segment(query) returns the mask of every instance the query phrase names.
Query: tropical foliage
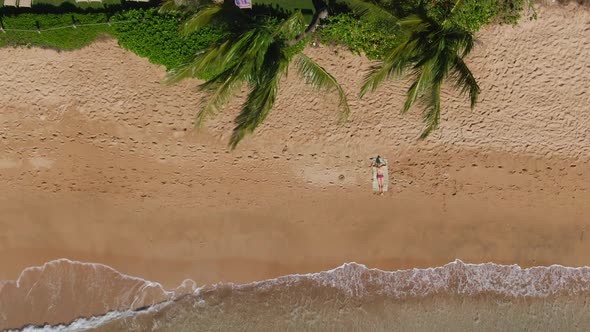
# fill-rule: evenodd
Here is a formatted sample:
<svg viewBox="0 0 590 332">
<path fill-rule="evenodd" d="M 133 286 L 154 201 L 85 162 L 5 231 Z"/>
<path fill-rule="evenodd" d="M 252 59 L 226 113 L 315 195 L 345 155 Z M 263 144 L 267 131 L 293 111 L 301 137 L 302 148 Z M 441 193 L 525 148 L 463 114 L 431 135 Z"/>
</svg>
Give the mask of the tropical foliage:
<svg viewBox="0 0 590 332">
<path fill-rule="evenodd" d="M 533 0 L 467 0 L 463 1 L 455 0 L 438 0 L 424 2 L 424 8 L 430 17 L 439 23 L 450 20 L 452 21 L 454 25 L 464 30 L 475 32 L 479 31 L 481 27 L 491 23 L 510 24 L 516 24 L 520 18 L 525 9 L 529 9 L 529 12 L 534 16 Z M 451 18 L 449 15 L 454 8 L 454 12 Z"/>
<path fill-rule="evenodd" d="M 364 54 L 370 59 L 382 59 L 389 50 L 395 47 L 398 41 L 397 34 L 389 30 L 375 22 L 368 20 L 361 20 L 351 13 L 341 13 L 327 18 L 325 23 L 322 28 L 318 30 L 317 39 L 324 44 L 330 44 L 343 45 L 347 46 L 350 51 L 357 54 Z"/>
<path fill-rule="evenodd" d="M 146 57 L 153 63 L 163 65 L 169 70 L 177 67 L 189 60 L 197 51 L 205 48 L 227 37 L 228 33 L 223 28 L 208 26 L 186 34 L 180 34 L 181 23 L 176 15 L 169 13 L 159 13 L 155 8 L 146 10 L 130 10 L 116 14 L 113 19 L 117 21 L 132 21 L 134 24 L 118 24 L 114 25 L 120 45 L 141 56 Z M 205 79 L 211 77 L 212 73 L 202 72 L 199 78 Z"/>
<path fill-rule="evenodd" d="M 475 106 L 480 90 L 475 78 L 465 63 L 465 58 L 473 48 L 475 32 L 488 23 L 516 23 L 524 9 L 532 5 L 533 0 L 341 0 L 330 1 L 330 18 L 324 0 L 307 1 L 316 8 L 311 21 L 293 8 L 303 8 L 303 0 L 297 4 L 289 2 L 290 11 L 270 6 L 256 6 L 251 10 L 239 10 L 231 0 L 170 0 L 157 11 L 153 9 L 128 10 L 127 6 L 87 10 L 63 5 L 43 14 L 29 13 L 2 8 L 0 23 L 7 29 L 32 29 L 33 32 L 6 31 L 0 34 L 0 46 L 11 45 L 39 46 L 69 49 L 83 47 L 105 33 L 118 38 L 120 45 L 167 68 L 170 72 L 169 81 L 174 82 L 187 77 L 196 77 L 207 80 L 200 88 L 209 92 L 209 99 L 198 113 L 195 124 L 200 125 L 209 116 L 221 110 L 226 103 L 243 88 L 247 88 L 248 95 L 237 118 L 229 146 L 235 148 L 245 135 L 254 131 L 264 120 L 272 109 L 278 92 L 280 79 L 286 74 L 290 63 L 295 65 L 299 75 L 316 88 L 334 91 L 339 95 L 344 120 L 349 111 L 345 93 L 333 76 L 301 52 L 317 27 L 321 27 L 315 37 L 322 42 L 344 44 L 354 52 L 366 54 L 369 58 L 380 60 L 367 74 L 360 93 L 361 97 L 389 79 L 411 77 L 413 81 L 407 92 L 407 99 L 402 109 L 405 113 L 417 102 L 423 104 L 426 127 L 421 136 L 426 138 L 439 124 L 441 111 L 440 92 L 443 84 L 447 81 L 469 96 L 471 107 Z M 43 29 L 70 25 L 74 23 L 80 26 L 36 33 L 37 27 Z M 122 24 L 83 26 L 78 24 L 106 23 L 108 21 Z M 264 0 L 268 5 L 275 0 Z"/>
<path fill-rule="evenodd" d="M 103 23 L 107 21 L 107 15 L 104 13 L 72 13 L 68 15 L 58 14 L 46 14 L 24 13 L 17 15 L 6 15 L 0 17 L 1 25 L 8 30 L 4 33 L 0 33 L 0 47 L 9 46 L 23 46 L 28 47 L 33 46 L 54 48 L 67 50 L 81 48 L 93 42 L 97 38 L 102 35 L 112 35 L 114 31 L 111 26 L 105 25 L 96 25 L 74 28 L 72 23 L 81 24 L 90 24 Z M 49 31 L 45 31 L 41 33 L 36 32 L 37 28 L 46 29 L 68 26 L 68 28 Z M 31 30 L 29 31 L 13 31 L 18 30 Z"/>
<path fill-rule="evenodd" d="M 306 40 L 303 36 L 307 25 L 302 14 L 298 11 L 287 17 L 260 15 L 248 15 L 236 10 L 232 7 L 221 4 L 202 8 L 184 24 L 184 32 L 189 33 L 210 24 L 231 21 L 240 28 L 225 40 L 197 53 L 189 62 L 170 72 L 168 82 L 175 82 L 185 78 L 198 76 L 203 71 L 217 71 L 216 75 L 202 84 L 199 89 L 209 92 L 209 99 L 198 113 L 196 121 L 198 127 L 207 117 L 218 112 L 223 106 L 245 86 L 250 90 L 240 112 L 235 121 L 235 126 L 229 144 L 232 149 L 248 134 L 253 132 L 264 120 L 272 109 L 278 92 L 280 80 L 286 74 L 290 63 L 294 61 L 300 76 L 314 88 L 338 92 L 343 118 L 348 115 L 349 109 L 345 93 L 334 77 L 310 58 L 302 53 Z"/>
<path fill-rule="evenodd" d="M 474 37 L 472 32 L 454 23 L 453 19 L 463 0 L 459 0 L 448 12 L 446 18 L 441 21 L 430 17 L 428 11 L 423 7 L 416 8 L 414 13 L 398 19 L 393 13 L 384 13 L 366 3 L 356 3 L 355 7 L 357 11 L 367 15 L 381 15 L 384 19 L 388 19 L 400 27 L 401 36 L 400 43 L 380 62 L 372 67 L 366 76 L 360 94 L 362 98 L 368 91 L 373 91 L 387 79 L 404 77 L 410 75 L 413 81 L 407 92 L 407 97 L 402 109 L 405 114 L 419 100 L 426 106 L 423 115 L 426 127 L 419 138 L 425 138 L 437 128 L 440 122 L 441 104 L 441 89 L 445 80 L 449 79 L 461 92 L 469 95 L 471 108 L 476 105 L 480 89 L 474 76 L 467 66 L 464 60 L 473 48 L 474 44 Z"/>
</svg>

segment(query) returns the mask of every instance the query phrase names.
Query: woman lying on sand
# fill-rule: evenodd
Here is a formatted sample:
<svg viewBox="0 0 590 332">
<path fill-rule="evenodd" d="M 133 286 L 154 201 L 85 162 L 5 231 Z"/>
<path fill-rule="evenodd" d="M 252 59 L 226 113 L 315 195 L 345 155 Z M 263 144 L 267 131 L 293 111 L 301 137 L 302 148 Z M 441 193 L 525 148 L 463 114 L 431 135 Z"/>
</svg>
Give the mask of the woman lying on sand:
<svg viewBox="0 0 590 332">
<path fill-rule="evenodd" d="M 371 158 L 371 166 L 369 167 L 375 167 L 376 171 L 376 175 L 379 187 L 379 191 L 380 195 L 383 195 L 384 191 L 384 179 L 383 166 L 385 166 L 385 162 L 381 158 L 379 155 L 375 158 Z"/>
</svg>

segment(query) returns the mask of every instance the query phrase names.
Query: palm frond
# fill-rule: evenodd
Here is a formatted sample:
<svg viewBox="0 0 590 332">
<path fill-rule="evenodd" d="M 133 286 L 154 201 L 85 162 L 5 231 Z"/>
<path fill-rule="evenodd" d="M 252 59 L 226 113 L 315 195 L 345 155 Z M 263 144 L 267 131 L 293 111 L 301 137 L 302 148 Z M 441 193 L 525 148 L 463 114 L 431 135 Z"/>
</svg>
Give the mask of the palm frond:
<svg viewBox="0 0 590 332">
<path fill-rule="evenodd" d="M 455 79 L 455 83 L 456 87 L 460 89 L 462 94 L 468 93 L 470 98 L 470 105 L 472 109 L 475 107 L 480 92 L 480 88 L 475 78 L 472 73 L 464 62 L 460 57 L 456 57 L 454 61 L 453 68 L 453 78 Z"/>
<path fill-rule="evenodd" d="M 199 64 L 196 60 L 195 62 L 188 62 L 170 70 L 167 74 L 164 82 L 168 84 L 174 84 L 188 78 L 192 78 L 197 77 L 198 73 L 198 68 Z"/>
<path fill-rule="evenodd" d="M 406 100 L 403 108 L 402 113 L 407 113 L 408 111 L 414 103 L 432 83 L 432 62 L 420 68 L 416 75 L 417 77 L 408 90 Z"/>
<path fill-rule="evenodd" d="M 223 55 L 226 54 L 227 50 L 231 45 L 231 41 L 229 40 L 219 45 L 214 45 L 205 50 L 198 51 L 189 61 L 169 71 L 165 80 L 165 82 L 171 84 L 176 83 L 184 79 L 197 77 L 199 73 L 206 71 L 212 71 L 214 72 L 223 67 L 223 63 L 221 62 L 224 58 Z"/>
<path fill-rule="evenodd" d="M 464 34 L 463 38 L 460 39 L 457 44 L 457 51 L 460 52 L 460 57 L 463 58 L 467 56 L 472 50 L 474 46 L 475 42 L 475 40 L 471 34 Z"/>
<path fill-rule="evenodd" d="M 200 124 L 205 117 L 218 112 L 219 108 L 225 105 L 229 98 L 242 87 L 244 83 L 256 84 L 259 79 L 260 73 L 263 69 L 265 59 L 269 47 L 272 42 L 271 32 L 267 29 L 255 29 L 244 34 L 238 38 L 227 42 L 221 46 L 208 58 L 202 60 L 201 62 L 210 61 L 202 67 L 213 71 L 215 64 L 227 68 L 220 74 L 204 83 L 200 87 L 201 90 L 212 90 L 213 93 L 209 101 L 199 113 L 196 123 Z"/>
<path fill-rule="evenodd" d="M 215 0 L 167 0 L 162 3 L 159 9 L 159 13 L 176 13 L 180 12 L 187 13 L 192 13 L 197 11 L 201 8 L 206 6 L 210 6 L 215 4 Z"/>
<path fill-rule="evenodd" d="M 341 86 L 333 76 L 322 67 L 304 54 L 302 53 L 297 56 L 295 63 L 298 70 L 298 72 L 305 81 L 316 89 L 323 89 L 327 91 L 337 91 L 339 96 L 339 105 L 342 109 L 341 116 L 341 122 L 347 119 L 350 113 L 350 109 L 347 101 L 347 97 L 345 92 Z"/>
<path fill-rule="evenodd" d="M 230 39 L 218 45 L 213 45 L 209 50 L 204 52 L 197 58 L 192 61 L 198 62 L 196 69 L 198 72 L 208 70 L 213 71 L 217 68 L 225 68 L 223 61 L 225 59 L 224 54 L 226 54 L 228 49 L 232 46 L 232 41 L 234 41 Z"/>
<path fill-rule="evenodd" d="M 418 33 L 426 30 L 430 27 L 431 23 L 422 16 L 417 14 L 412 14 L 398 20 L 397 24 L 402 28 L 402 32 L 411 33 Z"/>
<path fill-rule="evenodd" d="M 229 100 L 240 90 L 245 82 L 243 77 L 237 76 L 234 68 L 230 68 L 200 86 L 200 89 L 204 90 L 212 88 L 214 84 L 211 82 L 216 82 L 216 87 L 205 105 L 198 113 L 195 122 L 195 127 L 201 127 L 206 118 L 219 112 L 222 107 L 226 105 Z"/>
<path fill-rule="evenodd" d="M 352 10 L 356 15 L 370 17 L 388 21 L 396 25 L 399 19 L 393 14 L 381 7 L 373 1 L 365 0 L 343 0 L 342 2 L 346 3 L 348 7 L 352 9 Z"/>
<path fill-rule="evenodd" d="M 452 18 L 454 13 L 461 7 L 464 1 L 465 0 L 457 0 L 457 1 L 454 5 L 447 19 L 450 18 Z M 444 21 L 443 24 L 444 26 Z M 482 0 L 478 0 L 480 1 Z"/>
<path fill-rule="evenodd" d="M 235 121 L 235 126 L 230 139 L 229 145 L 231 149 L 235 149 L 238 143 L 244 138 L 246 134 L 252 133 L 264 120 L 268 115 L 274 105 L 275 100 L 278 93 L 278 87 L 280 79 L 288 67 L 289 61 L 285 54 L 281 51 L 280 46 L 275 43 L 266 54 L 265 60 L 260 79 L 254 82 L 254 86 L 248 95 L 247 99 Z"/>
<path fill-rule="evenodd" d="M 165 1 L 164 1 L 158 10 L 159 13 L 174 13 L 178 11 L 179 7 L 176 3 L 175 0 L 167 0 Z"/>
<path fill-rule="evenodd" d="M 246 75 L 248 81 L 256 80 L 257 75 L 253 74 L 258 71 L 262 65 L 266 51 L 273 40 L 270 30 L 262 28 L 255 28 L 229 40 L 213 52 L 208 59 L 207 68 L 214 69 L 214 65 L 224 68 L 238 64 L 235 68 Z"/>
<path fill-rule="evenodd" d="M 425 124 L 425 128 L 420 136 L 420 139 L 424 139 L 428 137 L 438 126 L 440 121 L 440 115 L 441 107 L 440 102 L 441 84 L 436 83 L 432 86 L 425 111 L 423 116 Z"/>
<path fill-rule="evenodd" d="M 272 35 L 275 38 L 281 37 L 284 39 L 290 39 L 294 38 L 305 29 L 306 24 L 305 19 L 300 10 L 297 10 L 288 18 L 279 24 L 275 29 Z"/>
<path fill-rule="evenodd" d="M 185 34 L 189 34 L 196 31 L 210 23 L 217 15 L 217 14 L 221 12 L 223 8 L 221 5 L 214 5 L 212 6 L 208 6 L 201 9 L 184 23 L 181 31 Z"/>
<path fill-rule="evenodd" d="M 442 83 L 446 78 L 453 63 L 453 61 L 456 56 L 452 51 L 444 47 L 444 45 L 440 45 L 439 49 L 433 58 L 432 74 L 432 81 L 438 83 Z"/>
<path fill-rule="evenodd" d="M 262 70 L 269 48 L 274 40 L 272 35 L 272 31 L 265 27 L 263 27 L 252 30 L 253 34 L 251 38 L 248 39 L 248 43 L 241 46 L 240 49 L 242 53 L 236 52 L 232 57 L 236 59 L 239 59 L 244 69 L 252 73 L 258 73 Z M 255 80 L 259 78 L 259 74 L 255 74 L 255 76 L 251 77 L 250 80 Z M 232 59 L 228 59 L 229 62 Z"/>
<path fill-rule="evenodd" d="M 366 74 L 359 95 L 360 99 L 369 91 L 373 92 L 387 79 L 393 77 L 401 77 L 412 64 L 411 58 L 414 54 L 414 50 L 416 46 L 416 41 L 406 40 L 393 50 L 391 52 L 384 60 L 377 64 L 372 66 Z"/>
<path fill-rule="evenodd" d="M 473 35 L 467 32 L 461 30 L 455 29 L 449 29 L 445 33 L 444 39 L 446 40 L 450 48 L 452 49 L 463 58 L 469 54 L 472 50 L 474 46 L 475 42 Z"/>
<path fill-rule="evenodd" d="M 235 149 L 241 140 L 248 134 L 252 133 L 264 120 L 270 112 L 275 101 L 278 89 L 278 82 L 275 84 L 269 83 L 263 83 L 257 84 L 248 95 L 247 100 L 235 121 L 236 126 L 234 128 L 229 143 L 230 149 Z"/>
</svg>

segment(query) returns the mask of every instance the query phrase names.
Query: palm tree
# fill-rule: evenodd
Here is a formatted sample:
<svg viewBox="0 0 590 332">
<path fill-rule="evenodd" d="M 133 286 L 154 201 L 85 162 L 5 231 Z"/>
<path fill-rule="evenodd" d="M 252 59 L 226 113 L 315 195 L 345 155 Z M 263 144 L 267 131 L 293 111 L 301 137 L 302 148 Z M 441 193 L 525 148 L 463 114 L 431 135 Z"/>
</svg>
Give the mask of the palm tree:
<svg viewBox="0 0 590 332">
<path fill-rule="evenodd" d="M 308 27 L 301 12 L 296 12 L 285 18 L 274 16 L 261 16 L 245 14 L 226 1 L 201 7 L 184 25 L 184 32 L 189 33 L 206 25 L 221 21 L 229 21 L 237 30 L 226 40 L 197 53 L 190 62 L 170 72 L 167 81 L 176 82 L 188 77 L 195 77 L 200 73 L 216 73 L 200 85 L 200 90 L 209 92 L 209 99 L 198 113 L 195 123 L 199 127 L 207 117 L 216 113 L 245 86 L 249 87 L 249 92 L 240 112 L 235 121 L 235 125 L 229 143 L 230 148 L 234 149 L 246 134 L 252 133 L 265 119 L 273 107 L 278 92 L 280 79 L 287 74 L 288 66 L 293 60 L 300 76 L 314 88 L 338 92 L 343 120 L 348 116 L 349 108 L 345 92 L 333 76 L 303 53 L 306 38 L 316 27 L 325 9 L 318 11 Z"/>
<path fill-rule="evenodd" d="M 458 0 L 443 22 L 438 22 L 428 16 L 426 10 L 422 7 L 417 7 L 414 13 L 400 19 L 396 18 L 393 14 L 387 13 L 371 4 L 355 0 L 353 7 L 359 12 L 366 15 L 377 15 L 386 16 L 401 28 L 401 41 L 381 62 L 371 67 L 366 76 L 360 92 L 360 97 L 364 96 L 367 92 L 376 90 L 385 80 L 393 78 L 401 78 L 409 74 L 414 79 L 407 92 L 407 97 L 402 112 L 406 113 L 416 101 L 422 101 L 426 105 L 423 115 L 426 127 L 419 138 L 424 139 L 438 127 L 440 121 L 441 101 L 440 103 L 441 88 L 445 79 L 450 79 L 461 92 L 469 95 L 472 110 L 476 104 L 480 90 L 477 81 L 463 60 L 470 52 L 474 45 L 474 38 L 472 33 L 453 24 L 452 19 L 463 0 Z"/>
</svg>

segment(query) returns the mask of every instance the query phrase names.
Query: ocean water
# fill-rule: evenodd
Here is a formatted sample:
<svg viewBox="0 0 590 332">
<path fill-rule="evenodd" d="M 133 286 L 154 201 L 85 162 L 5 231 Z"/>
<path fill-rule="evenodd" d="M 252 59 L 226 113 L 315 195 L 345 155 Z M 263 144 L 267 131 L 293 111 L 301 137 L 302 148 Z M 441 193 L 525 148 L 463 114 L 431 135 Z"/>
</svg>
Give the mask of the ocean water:
<svg viewBox="0 0 590 332">
<path fill-rule="evenodd" d="M 19 328 L 25 331 L 557 331 L 590 331 L 590 311 L 588 307 L 588 297 L 590 293 L 590 267 L 572 268 L 560 266 L 521 268 L 515 265 L 481 264 L 466 264 L 458 260 L 441 267 L 393 271 L 370 269 L 357 263 L 348 263 L 329 271 L 310 274 L 292 275 L 242 285 L 225 283 L 197 287 L 195 283 L 188 281 L 175 290 L 167 291 L 157 284 L 120 274 L 106 266 L 59 260 L 47 264 L 43 267 L 23 272 L 16 288 L 28 289 L 31 281 L 38 295 L 29 289 L 27 295 L 39 298 L 23 306 L 50 303 L 45 309 L 40 305 L 30 314 L 41 315 L 41 311 L 66 310 L 84 312 L 83 306 L 93 307 L 95 314 L 89 315 L 88 311 L 72 322 L 60 324 L 38 324 Z M 1 322 L 6 325 L 7 299 L 4 286 L 0 291 Z M 117 308 L 117 310 L 96 314 L 100 309 Z M 115 288 L 115 293 L 102 288 L 110 286 Z M 72 288 L 72 281 L 79 291 L 69 292 Z"/>
</svg>

